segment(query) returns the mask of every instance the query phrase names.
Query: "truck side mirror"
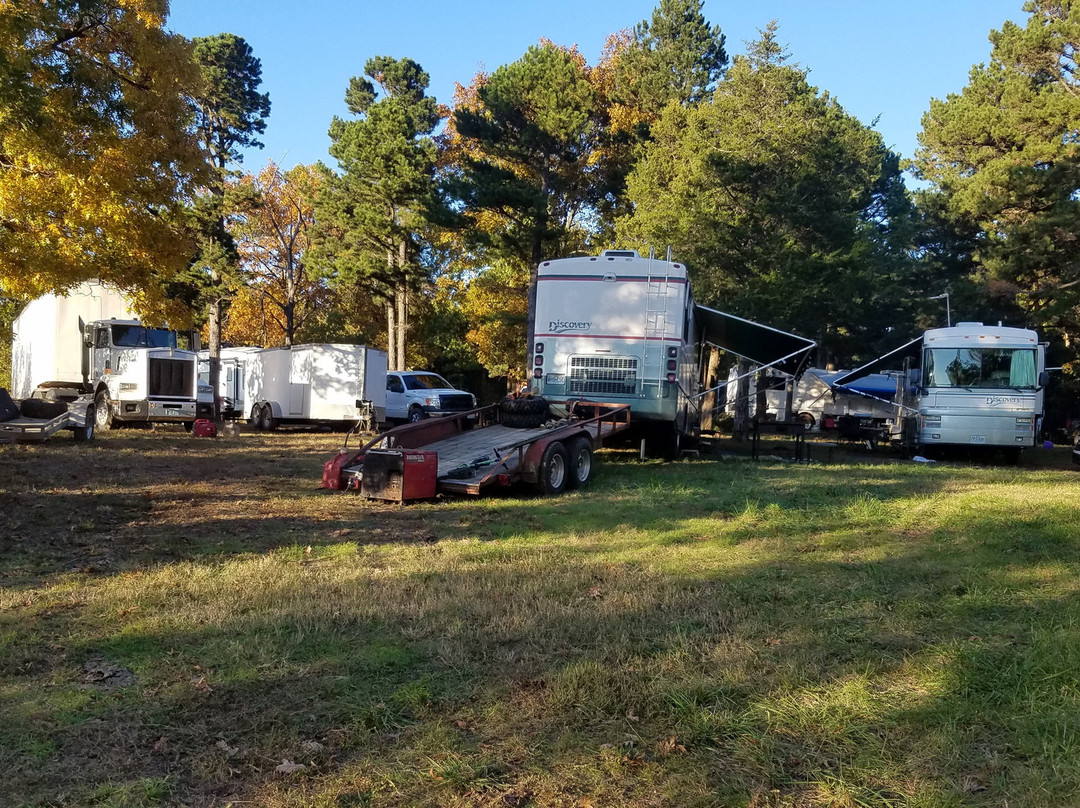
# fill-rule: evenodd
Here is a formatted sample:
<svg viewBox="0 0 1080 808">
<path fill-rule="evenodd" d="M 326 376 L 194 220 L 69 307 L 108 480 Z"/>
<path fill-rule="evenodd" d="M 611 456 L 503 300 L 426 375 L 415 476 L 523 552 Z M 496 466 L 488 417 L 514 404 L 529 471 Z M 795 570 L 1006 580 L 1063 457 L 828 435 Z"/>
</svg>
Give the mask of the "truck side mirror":
<svg viewBox="0 0 1080 808">
<path fill-rule="evenodd" d="M 1049 373 L 1044 370 L 1039 373 L 1038 378 L 1038 386 L 1041 388 L 1045 388 L 1049 383 Z"/>
<path fill-rule="evenodd" d="M 94 346 L 94 334 L 92 325 L 88 324 L 83 328 L 83 335 L 84 347 L 91 348 Z"/>
</svg>

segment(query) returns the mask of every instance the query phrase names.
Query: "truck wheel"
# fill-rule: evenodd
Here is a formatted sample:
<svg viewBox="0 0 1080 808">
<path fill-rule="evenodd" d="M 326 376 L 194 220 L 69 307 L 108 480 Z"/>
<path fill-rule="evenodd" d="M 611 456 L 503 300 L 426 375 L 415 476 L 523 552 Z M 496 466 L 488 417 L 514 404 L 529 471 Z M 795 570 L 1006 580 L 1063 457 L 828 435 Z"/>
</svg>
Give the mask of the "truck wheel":
<svg viewBox="0 0 1080 808">
<path fill-rule="evenodd" d="M 562 493 L 567 486 L 569 465 L 566 448 L 561 442 L 555 441 L 548 445 L 542 456 L 539 468 L 538 489 L 542 494 L 550 496 Z"/>
<path fill-rule="evenodd" d="M 95 414 L 95 427 L 97 431 L 108 431 L 112 425 L 112 416 L 109 397 L 106 391 L 102 390 L 96 395 L 93 406 Z"/>
<path fill-rule="evenodd" d="M 84 426 L 73 428 L 73 436 L 75 441 L 80 442 L 90 441 L 93 437 L 95 431 L 96 409 L 94 405 L 90 404 L 86 409 L 84 419 Z"/>
<path fill-rule="evenodd" d="M 569 455 L 569 475 L 568 484 L 570 488 L 584 488 L 590 483 L 593 467 L 593 458 L 592 445 L 589 438 L 583 435 L 578 437 L 570 444 Z"/>
<path fill-rule="evenodd" d="M 408 422 L 413 423 L 419 422 L 425 419 L 425 414 L 421 408 L 417 406 L 410 407 L 408 414 Z"/>
</svg>

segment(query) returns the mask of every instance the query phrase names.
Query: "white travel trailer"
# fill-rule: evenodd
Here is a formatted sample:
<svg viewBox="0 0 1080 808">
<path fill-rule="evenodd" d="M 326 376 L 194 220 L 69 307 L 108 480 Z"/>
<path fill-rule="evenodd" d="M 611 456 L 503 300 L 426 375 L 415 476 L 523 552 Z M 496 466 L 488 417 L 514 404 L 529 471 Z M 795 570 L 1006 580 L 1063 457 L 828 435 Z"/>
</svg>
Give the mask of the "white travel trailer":
<svg viewBox="0 0 1080 808">
<path fill-rule="evenodd" d="M 813 367 L 805 370 L 794 383 L 789 411 L 787 389 L 793 382 L 791 375 L 780 373 L 767 377 L 766 412 L 780 421 L 799 418 L 804 421 L 809 429 L 817 430 L 836 428 L 841 417 L 848 416 L 856 418 L 865 425 L 891 431 L 903 416 L 903 407 L 897 405 L 904 403 L 904 375 L 898 372 L 873 373 L 853 382 L 849 388 L 839 388 L 832 386 L 835 379 L 845 376 L 851 371 L 831 371 Z M 729 373 L 728 396 L 724 410 L 730 415 L 734 413 L 733 393 L 738 369 L 733 367 Z M 757 398 L 757 376 L 749 378 L 748 395 L 752 403 Z"/>
<path fill-rule="evenodd" d="M 870 373 L 905 356 L 921 362 L 921 368 L 911 376 L 916 383 L 914 396 L 904 407 L 917 420 L 916 443 L 924 454 L 946 446 L 986 447 L 1005 452 L 1010 461 L 1018 458 L 1022 450 L 1036 445 L 1044 409 L 1044 389 L 1048 380 L 1045 364 L 1045 344 L 1040 343 L 1036 331 L 964 321 L 953 327 L 929 330 L 916 340 L 832 382 L 835 387 L 848 388 Z"/>
<path fill-rule="evenodd" d="M 675 454 L 682 436 L 695 436 L 700 426 L 702 387 L 703 346 L 706 342 L 764 367 L 774 367 L 792 374 L 798 371 L 815 342 L 694 303 L 686 265 L 668 260 L 644 258 L 634 251 L 610 250 L 596 256 L 543 261 L 538 270 L 532 364 L 532 391 L 558 404 L 579 401 L 631 404 L 632 421 L 660 453 Z"/>
<path fill-rule="evenodd" d="M 13 324 L 12 389 L 15 398 L 43 396 L 70 400 L 82 395 L 93 396 L 97 429 L 107 429 L 112 423 L 163 422 L 192 422 L 195 417 L 196 395 L 196 353 L 179 349 L 176 331 L 149 327 L 136 319 L 127 299 L 118 290 L 99 283 L 85 283 L 61 295 L 48 294 L 27 304 Z"/>
<path fill-rule="evenodd" d="M 282 424 L 321 424 L 344 427 L 354 425 L 364 414 L 372 426 L 386 421 L 385 405 L 387 358 L 386 352 L 360 345 L 344 344 L 304 344 L 288 347 L 262 349 L 247 347 L 222 349 L 222 370 L 219 382 L 224 411 L 236 417 L 247 416 L 256 429 L 271 430 Z M 208 356 L 204 355 L 204 381 L 208 383 Z"/>
</svg>

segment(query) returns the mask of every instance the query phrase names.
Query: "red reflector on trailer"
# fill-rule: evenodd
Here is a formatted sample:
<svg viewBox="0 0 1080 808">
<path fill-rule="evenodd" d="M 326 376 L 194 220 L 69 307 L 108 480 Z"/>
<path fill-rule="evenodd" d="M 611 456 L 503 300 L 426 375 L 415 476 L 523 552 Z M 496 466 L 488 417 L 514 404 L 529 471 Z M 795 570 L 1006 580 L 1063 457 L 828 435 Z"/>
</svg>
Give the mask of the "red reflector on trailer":
<svg viewBox="0 0 1080 808">
<path fill-rule="evenodd" d="M 510 478 L 508 474 L 498 474 L 497 478 L 499 485 L 504 486 L 510 486 Z"/>
</svg>

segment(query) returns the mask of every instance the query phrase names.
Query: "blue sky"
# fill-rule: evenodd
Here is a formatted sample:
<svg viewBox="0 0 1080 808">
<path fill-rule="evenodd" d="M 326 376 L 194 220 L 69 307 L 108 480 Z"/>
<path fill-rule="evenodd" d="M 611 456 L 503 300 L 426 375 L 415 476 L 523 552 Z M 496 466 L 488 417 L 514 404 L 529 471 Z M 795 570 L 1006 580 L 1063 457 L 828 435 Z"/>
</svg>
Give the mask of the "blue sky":
<svg viewBox="0 0 1080 808">
<path fill-rule="evenodd" d="M 263 64 L 263 89 L 271 95 L 272 108 L 262 150 L 248 153 L 243 167 L 254 172 L 270 158 L 287 166 L 329 159 L 327 130 L 333 115 L 346 115 L 343 97 L 350 76 L 362 74 L 365 61 L 375 55 L 414 58 L 431 76 L 431 94 L 449 105 L 456 82 L 467 84 L 479 69 L 491 70 L 517 59 L 543 36 L 561 45 L 577 44 L 591 65 L 596 63 L 607 35 L 650 17 L 657 0 L 480 0 L 389 2 L 318 0 L 301 3 L 276 0 L 174 0 L 168 27 L 188 37 L 230 32 L 245 37 Z M 962 90 L 972 65 L 989 60 L 988 32 L 1008 19 L 1023 24 L 1022 0 L 763 0 L 739 3 L 706 0 L 705 17 L 725 32 L 729 55 L 740 54 L 772 18 L 779 21 L 778 40 L 787 46 L 793 61 L 810 70 L 810 82 L 829 92 L 851 113 L 867 124 L 874 120 L 888 145 L 905 157 L 913 156 L 921 118 L 931 98 Z"/>
</svg>

